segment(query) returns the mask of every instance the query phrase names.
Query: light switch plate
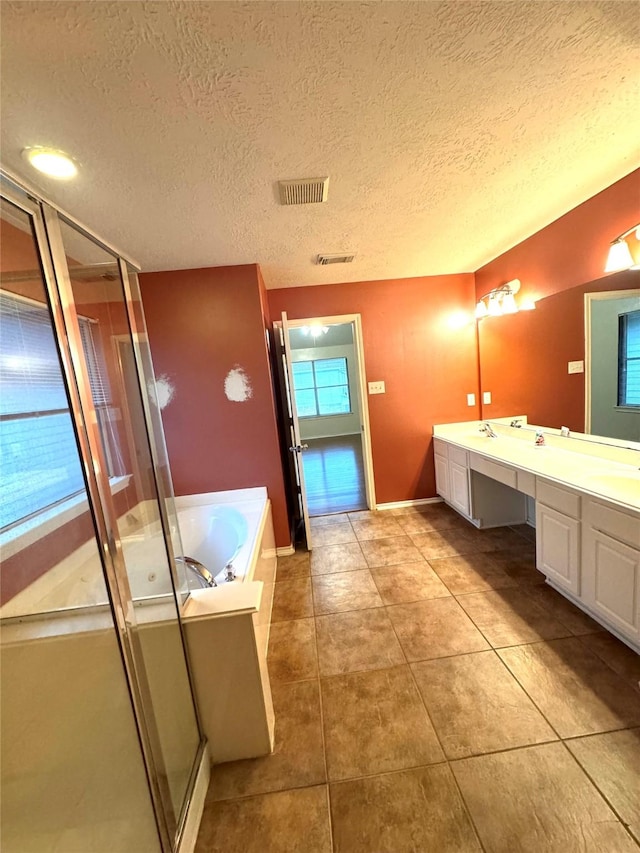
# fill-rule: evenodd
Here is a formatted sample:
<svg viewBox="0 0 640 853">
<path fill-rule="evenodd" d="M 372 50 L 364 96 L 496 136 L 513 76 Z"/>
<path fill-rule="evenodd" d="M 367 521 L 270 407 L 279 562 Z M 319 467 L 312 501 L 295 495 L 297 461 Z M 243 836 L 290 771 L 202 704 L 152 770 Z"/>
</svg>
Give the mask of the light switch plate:
<svg viewBox="0 0 640 853">
<path fill-rule="evenodd" d="M 580 373 L 584 372 L 584 360 L 580 360 L 576 361 L 568 361 L 568 374 Z"/>
<path fill-rule="evenodd" d="M 368 382 L 368 390 L 370 395 L 379 394 L 385 394 L 385 382 L 383 381 Z"/>
<path fill-rule="evenodd" d="M 471 393 L 467 395 L 467 405 L 470 406 L 475 406 L 476 401 L 475 394 Z"/>
<path fill-rule="evenodd" d="M 483 404 L 491 404 L 491 392 L 487 391 L 488 392 L 483 392 L 482 399 L 483 397 Z"/>
</svg>

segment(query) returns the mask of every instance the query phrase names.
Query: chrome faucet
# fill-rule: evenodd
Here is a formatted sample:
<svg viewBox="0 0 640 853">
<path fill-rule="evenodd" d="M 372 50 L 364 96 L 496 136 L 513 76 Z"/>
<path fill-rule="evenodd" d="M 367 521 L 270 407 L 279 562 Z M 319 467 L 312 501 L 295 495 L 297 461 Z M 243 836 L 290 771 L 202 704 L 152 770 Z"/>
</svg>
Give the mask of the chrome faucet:
<svg viewBox="0 0 640 853">
<path fill-rule="evenodd" d="M 518 418 L 516 418 L 510 422 L 510 427 L 515 428 L 522 428 L 522 420 Z"/>
<path fill-rule="evenodd" d="M 489 423 L 485 422 L 480 428 L 480 431 L 484 433 L 488 437 L 493 438 L 497 438 L 497 435 Z"/>
<path fill-rule="evenodd" d="M 217 587 L 217 584 L 214 577 L 204 565 L 194 558 L 187 556 L 179 556 L 175 558 L 176 562 L 182 564 L 196 576 L 199 584 L 203 588 Z"/>
</svg>

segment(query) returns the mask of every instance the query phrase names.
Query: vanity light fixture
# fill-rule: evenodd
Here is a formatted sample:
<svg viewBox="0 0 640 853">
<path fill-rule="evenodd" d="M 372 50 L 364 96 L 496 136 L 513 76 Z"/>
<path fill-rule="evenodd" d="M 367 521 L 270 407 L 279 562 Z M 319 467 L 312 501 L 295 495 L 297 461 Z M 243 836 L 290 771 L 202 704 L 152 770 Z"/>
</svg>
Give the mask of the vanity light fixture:
<svg viewBox="0 0 640 853">
<path fill-rule="evenodd" d="M 611 243 L 607 259 L 604 270 L 606 272 L 615 272 L 630 269 L 640 269 L 640 224 L 634 226 L 619 236 Z"/>
<path fill-rule="evenodd" d="M 475 316 L 478 319 L 488 316 L 500 316 L 504 314 L 516 313 L 520 310 L 527 310 L 536 307 L 533 303 L 524 304 L 519 308 L 515 300 L 515 295 L 520 289 L 521 284 L 519 279 L 514 279 L 492 290 L 488 293 L 481 297 L 476 306 Z"/>
<path fill-rule="evenodd" d="M 50 177 L 60 180 L 68 180 L 76 176 L 78 172 L 77 166 L 74 160 L 67 154 L 60 150 L 39 146 L 35 146 L 23 149 L 22 156 L 25 160 L 37 170 Z"/>
</svg>

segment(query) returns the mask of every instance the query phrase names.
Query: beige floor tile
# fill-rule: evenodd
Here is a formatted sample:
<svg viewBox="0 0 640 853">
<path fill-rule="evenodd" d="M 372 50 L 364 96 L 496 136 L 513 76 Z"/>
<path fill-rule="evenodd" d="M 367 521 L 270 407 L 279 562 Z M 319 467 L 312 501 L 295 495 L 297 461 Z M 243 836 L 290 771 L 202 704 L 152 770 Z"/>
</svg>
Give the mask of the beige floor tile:
<svg viewBox="0 0 640 853">
<path fill-rule="evenodd" d="M 465 526 L 471 527 L 461 516 L 444 502 L 439 502 L 418 507 L 421 516 L 431 522 L 434 530 L 459 527 L 461 523 Z"/>
<path fill-rule="evenodd" d="M 387 510 L 382 510 L 387 514 L 394 517 L 405 517 L 413 515 L 420 515 L 431 508 L 445 506 L 442 501 L 436 501 L 432 503 L 402 506 Z"/>
<path fill-rule="evenodd" d="M 311 556 L 311 575 L 321 575 L 338 572 L 342 572 L 369 568 L 363 554 L 359 542 L 345 544 L 314 547 Z"/>
<path fill-rule="evenodd" d="M 292 555 L 277 558 L 277 565 L 276 580 L 279 581 L 296 579 L 310 576 L 310 553 L 306 551 L 297 551 Z"/>
<path fill-rule="evenodd" d="M 487 853 L 612 853 L 632 853 L 637 847 L 597 790 L 561 743 L 553 743 L 465 759 L 451 765 L 482 842 Z"/>
<path fill-rule="evenodd" d="M 331 783 L 330 790 L 335 853 L 455 853 L 466 853 L 481 849 L 449 769 L 447 765 L 437 765 L 350 781 Z"/>
<path fill-rule="evenodd" d="M 453 597 L 419 601 L 408 604 L 394 605 L 386 608 L 403 650 L 409 662 L 461 654 L 488 649 L 489 645 Z"/>
<path fill-rule="evenodd" d="M 564 625 L 574 635 L 583 635 L 602 631 L 602 626 L 573 604 L 561 594 L 548 585 L 538 586 L 527 589 L 527 595 L 531 596 L 532 600 L 548 613 Z"/>
<path fill-rule="evenodd" d="M 347 513 L 349 521 L 351 522 L 374 519 L 380 517 L 381 513 L 376 510 L 358 510 L 356 511 L 352 511 Z"/>
<path fill-rule="evenodd" d="M 426 560 L 469 554 L 478 553 L 478 548 L 471 533 L 454 528 L 452 529 L 441 529 L 430 532 L 411 534 L 411 539 L 422 555 Z"/>
<path fill-rule="evenodd" d="M 517 586 L 517 582 L 508 576 L 488 554 L 480 553 L 461 556 L 429 560 L 431 566 L 453 595 Z"/>
<path fill-rule="evenodd" d="M 405 658 L 388 616 L 383 608 L 377 608 L 316 617 L 316 622 L 320 675 L 325 676 L 363 670 L 382 669 L 406 663 Z"/>
<path fill-rule="evenodd" d="M 315 634 L 315 623 L 313 617 L 304 619 L 273 623 L 270 629 L 270 634 L 268 656 L 268 669 L 271 682 L 275 683 L 299 681 L 312 679 L 318 676 L 316 643 Z"/>
<path fill-rule="evenodd" d="M 284 621 L 313 616 L 313 607 L 311 593 L 311 581 L 309 577 L 278 582 L 274 585 L 274 597 L 272 611 L 272 622 Z"/>
<path fill-rule="evenodd" d="M 399 564 L 394 566 L 373 568 L 371 572 L 383 602 L 387 604 L 406 603 L 424 599 L 446 597 L 450 595 L 448 590 L 431 567 L 425 560 L 417 562 Z"/>
<path fill-rule="evenodd" d="M 417 683 L 447 757 L 453 759 L 504 749 L 555 740 L 557 736 L 493 650 L 412 664 Z"/>
<path fill-rule="evenodd" d="M 511 548 L 490 552 L 491 559 L 510 577 L 522 585 L 544 585 L 546 581 L 545 575 L 536 568 L 535 546 L 523 539 L 523 546 L 516 548 Z"/>
<path fill-rule="evenodd" d="M 593 652 L 634 687 L 638 690 L 640 683 L 640 656 L 606 630 L 596 634 L 591 634 L 582 637 L 582 641 Z"/>
<path fill-rule="evenodd" d="M 194 853 L 213 853 L 221 850 L 227 853 L 298 853 L 303 850 L 307 853 L 331 853 L 332 849 L 329 816 L 327 790 L 325 785 L 321 785 L 225 802 L 209 803 L 205 806 L 196 847 Z"/>
<path fill-rule="evenodd" d="M 230 799 L 298 787 L 320 784 L 326 782 L 322 734 L 319 689 L 318 680 L 285 684 L 273 684 L 272 691 L 276 718 L 275 729 L 275 744 L 273 753 L 263 757 L 230 762 L 214 766 L 208 797 L 213 800 Z"/>
<path fill-rule="evenodd" d="M 415 534 L 429 532 L 446 529 L 454 529 L 463 531 L 467 531 L 469 527 L 468 523 L 462 517 L 457 514 L 443 514 L 439 515 L 432 513 L 427 513 L 423 512 L 406 515 L 397 516 L 397 520 L 404 533 L 409 534 Z"/>
<path fill-rule="evenodd" d="M 373 579 L 368 570 L 337 573 L 313 578 L 314 612 L 318 615 L 354 610 L 360 610 L 382 606 L 383 603 Z"/>
<path fill-rule="evenodd" d="M 544 715 L 561 737 L 573 737 L 618 729 L 640 724 L 640 705 L 637 692 L 587 648 L 579 638 L 572 637 L 548 642 L 502 649 L 498 653 Z"/>
<path fill-rule="evenodd" d="M 421 560 L 421 555 L 407 535 L 401 535 L 392 537 L 359 542 L 369 567 L 376 567 L 416 561 Z"/>
<path fill-rule="evenodd" d="M 535 543 L 536 537 L 536 529 L 530 525 L 525 523 L 526 524 L 512 525 L 511 528 L 513 530 L 524 538 L 531 542 Z"/>
<path fill-rule="evenodd" d="M 521 588 L 514 588 L 458 596 L 458 601 L 489 642 L 494 648 L 533 642 L 543 639 L 552 639 L 569 635 L 570 631 L 550 614 L 541 609 L 532 599 L 528 590 Z"/>
<path fill-rule="evenodd" d="M 380 514 L 373 518 L 367 518 L 359 520 L 352 520 L 352 524 L 355 535 L 358 541 L 384 538 L 396 535 L 402 535 L 403 531 L 396 518 L 384 514 Z"/>
<path fill-rule="evenodd" d="M 528 546 L 526 542 L 522 536 L 510 527 L 505 526 L 475 531 L 474 536 L 479 551 L 487 552 L 495 551 L 505 549 L 517 549 Z"/>
<path fill-rule="evenodd" d="M 324 526 L 342 523 L 349 523 L 349 518 L 347 513 L 337 513 L 329 515 L 315 516 L 310 518 L 310 522 L 312 531 Z"/>
<path fill-rule="evenodd" d="M 321 679 L 325 741 L 329 779 L 334 780 L 350 778 L 419 766 L 443 761 L 444 757 L 436 736 L 407 665 L 390 669 L 353 673 Z"/>
<path fill-rule="evenodd" d="M 316 527 L 312 532 L 312 544 L 314 549 L 322 546 L 343 544 L 357 541 L 351 523 L 347 522 L 343 523 L 338 523 Z"/>
<path fill-rule="evenodd" d="M 565 742 L 568 747 L 632 833 L 640 844 L 640 729 L 634 729 L 595 735 Z"/>
</svg>

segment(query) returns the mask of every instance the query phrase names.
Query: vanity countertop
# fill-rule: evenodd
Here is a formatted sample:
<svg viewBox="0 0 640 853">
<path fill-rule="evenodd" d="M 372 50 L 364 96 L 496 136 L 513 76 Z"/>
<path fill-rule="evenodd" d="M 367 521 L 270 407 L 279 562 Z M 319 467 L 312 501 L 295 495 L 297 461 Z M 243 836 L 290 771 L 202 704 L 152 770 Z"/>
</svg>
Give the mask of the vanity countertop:
<svg viewBox="0 0 640 853">
<path fill-rule="evenodd" d="M 619 505 L 626 510 L 640 512 L 640 449 L 612 444 L 600 444 L 582 436 L 566 438 L 544 429 L 546 445 L 534 446 L 536 427 L 511 428 L 508 423 L 490 422 L 498 437 L 491 438 L 480 432 L 483 420 L 433 426 L 433 436 L 488 458 L 523 470 L 564 486 Z"/>
</svg>

